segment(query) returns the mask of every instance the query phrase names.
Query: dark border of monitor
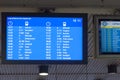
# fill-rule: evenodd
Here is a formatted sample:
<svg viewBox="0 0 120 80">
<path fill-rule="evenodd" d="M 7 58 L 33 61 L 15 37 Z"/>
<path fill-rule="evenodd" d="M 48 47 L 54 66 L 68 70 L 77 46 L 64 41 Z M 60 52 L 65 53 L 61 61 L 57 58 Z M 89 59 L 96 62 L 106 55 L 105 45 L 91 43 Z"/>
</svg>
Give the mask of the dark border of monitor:
<svg viewBox="0 0 120 80">
<path fill-rule="evenodd" d="M 88 27 L 87 22 L 88 22 L 87 19 L 87 15 L 89 14 L 85 13 L 22 13 L 18 12 L 20 13 L 16 12 L 2 12 L 2 63 L 5 64 L 86 64 L 87 62 L 87 48 L 88 50 L 87 45 L 87 41 L 88 43 L 87 38 L 87 33 L 88 35 L 87 30 L 87 25 Z M 25 17 L 25 16 L 29 17 L 31 16 L 38 17 L 36 16 L 45 17 L 79 17 L 83 18 L 83 42 L 84 40 L 83 45 L 83 60 L 80 61 L 78 60 L 73 61 L 75 60 L 66 60 L 68 61 L 64 60 L 6 60 L 6 53 L 5 55 L 6 51 L 6 17 L 8 16 L 21 16 Z"/>
<path fill-rule="evenodd" d="M 94 15 L 93 19 L 94 21 L 93 20 L 94 24 L 94 31 L 95 45 L 95 53 L 94 54 L 95 58 L 120 58 L 120 53 L 118 52 L 119 53 L 107 52 L 101 53 L 100 50 L 100 41 L 99 36 L 101 36 L 99 33 L 100 25 L 100 21 L 120 21 L 120 15 Z"/>
</svg>

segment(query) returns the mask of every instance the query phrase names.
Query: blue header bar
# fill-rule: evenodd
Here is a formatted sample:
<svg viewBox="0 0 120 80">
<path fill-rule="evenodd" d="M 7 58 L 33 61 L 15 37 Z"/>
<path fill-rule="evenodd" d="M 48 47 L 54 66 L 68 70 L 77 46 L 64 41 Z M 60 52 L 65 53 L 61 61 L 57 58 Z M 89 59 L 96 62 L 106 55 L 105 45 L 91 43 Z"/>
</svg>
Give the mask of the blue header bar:
<svg viewBox="0 0 120 80">
<path fill-rule="evenodd" d="M 83 19 L 81 18 L 71 18 L 73 17 L 68 18 L 60 17 L 62 18 L 58 17 L 7 17 L 7 26 L 30 26 L 39 27 L 37 26 L 41 27 L 50 26 L 55 27 L 59 26 L 64 27 L 64 26 L 69 27 L 82 27 L 83 23 L 82 25 L 83 21 Z"/>
</svg>

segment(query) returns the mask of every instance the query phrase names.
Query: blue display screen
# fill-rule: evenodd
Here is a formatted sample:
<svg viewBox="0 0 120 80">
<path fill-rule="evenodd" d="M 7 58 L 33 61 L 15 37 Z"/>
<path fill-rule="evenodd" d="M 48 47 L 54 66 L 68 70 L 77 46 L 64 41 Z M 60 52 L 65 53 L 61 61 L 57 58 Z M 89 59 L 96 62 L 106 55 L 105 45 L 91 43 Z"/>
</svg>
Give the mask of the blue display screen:
<svg viewBox="0 0 120 80">
<path fill-rule="evenodd" d="M 69 17 L 70 18 L 60 17 L 20 17 L 16 17 L 10 16 L 6 18 L 6 60 L 83 60 L 83 18 Z M 114 43 L 111 41 L 116 41 L 120 34 L 119 30 L 120 26 L 117 28 L 112 28 L 116 25 L 110 27 L 113 27 L 111 28 L 100 28 L 102 29 L 102 33 L 100 34 L 108 33 L 108 34 L 103 36 L 102 39 L 102 51 L 104 52 L 108 51 L 108 52 L 112 50 L 112 51 L 116 52 L 120 51 L 119 47 L 114 49 L 113 43 L 115 45 L 119 43 Z"/>
<path fill-rule="evenodd" d="M 101 26 L 100 31 L 101 32 L 100 35 L 101 40 L 100 43 L 100 51 L 103 53 L 109 53 L 107 54 L 111 53 L 114 54 L 112 53 L 116 54 L 114 53 L 120 53 L 120 21 L 118 20 L 109 20 L 107 21 L 106 19 L 105 21 L 101 21 L 100 24 L 100 28 Z"/>
</svg>

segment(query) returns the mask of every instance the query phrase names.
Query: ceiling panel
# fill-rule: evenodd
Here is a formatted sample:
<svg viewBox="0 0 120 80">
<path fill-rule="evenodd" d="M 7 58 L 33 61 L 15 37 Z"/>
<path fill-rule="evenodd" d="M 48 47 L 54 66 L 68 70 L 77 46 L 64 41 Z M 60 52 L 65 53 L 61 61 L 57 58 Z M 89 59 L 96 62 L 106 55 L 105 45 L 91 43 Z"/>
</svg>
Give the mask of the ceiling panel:
<svg viewBox="0 0 120 80">
<path fill-rule="evenodd" d="M 2 75 L 1 77 L 0 75 L 0 80 L 37 80 L 37 77 L 36 79 L 37 76 L 28 76 L 18 75 L 20 76 L 12 75 Z"/>
<path fill-rule="evenodd" d="M 120 6 L 120 0 L 104 0 L 103 3 L 104 5 L 113 6 Z"/>
<path fill-rule="evenodd" d="M 73 7 L 80 7 L 78 6 L 82 7 L 80 6 L 85 7 L 89 7 L 100 6 L 101 4 L 101 0 L 73 0 L 71 3 Z"/>
<path fill-rule="evenodd" d="M 26 4 L 25 2 L 26 6 L 30 6 L 34 7 L 38 6 L 36 7 L 62 7 L 66 6 L 66 7 L 70 5 L 70 0 L 28 0 Z M 66 5 L 66 3 L 67 3 L 67 4 Z"/>
<path fill-rule="evenodd" d="M 0 6 L 13 6 L 11 7 L 16 6 L 20 7 L 18 6 L 23 7 L 53 7 L 60 6 L 58 7 L 62 6 L 60 7 L 65 6 L 69 6 L 70 2 L 70 0 L 0 0 L 1 2 L 0 1 Z M 67 3 L 67 4 L 66 5 L 66 3 Z"/>
<path fill-rule="evenodd" d="M 0 65 L 0 73 L 3 74 L 7 74 L 5 75 L 9 74 L 13 75 L 12 74 L 20 75 L 18 74 L 24 75 L 22 74 L 26 74 L 30 75 L 28 74 L 32 75 L 33 72 L 34 74 L 34 75 L 38 73 L 38 65 Z"/>
<path fill-rule="evenodd" d="M 85 69 L 86 65 L 57 65 L 57 67 L 56 72 L 60 74 L 62 73 L 66 74 L 64 73 L 70 73 L 74 74 L 85 73 L 86 71 L 85 72 L 86 68 Z"/>
<path fill-rule="evenodd" d="M 25 0 L 0 0 L 0 6 L 22 6 L 27 2 Z"/>
<path fill-rule="evenodd" d="M 0 0 L 0 6 L 7 7 L 11 7 L 9 6 L 13 7 L 15 6 L 22 7 L 102 7 L 100 6 L 109 7 L 120 7 L 120 6 L 119 4 L 120 0 Z"/>
</svg>

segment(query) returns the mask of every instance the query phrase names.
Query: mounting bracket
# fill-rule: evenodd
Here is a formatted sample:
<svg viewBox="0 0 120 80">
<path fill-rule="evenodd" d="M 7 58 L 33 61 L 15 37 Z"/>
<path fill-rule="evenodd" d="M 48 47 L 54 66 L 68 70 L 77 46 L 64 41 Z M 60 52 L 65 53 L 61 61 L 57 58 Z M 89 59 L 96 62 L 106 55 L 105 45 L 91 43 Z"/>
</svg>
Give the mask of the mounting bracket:
<svg viewBox="0 0 120 80">
<path fill-rule="evenodd" d="M 39 12 L 42 13 L 54 13 L 55 9 L 56 8 L 39 8 Z"/>
</svg>

